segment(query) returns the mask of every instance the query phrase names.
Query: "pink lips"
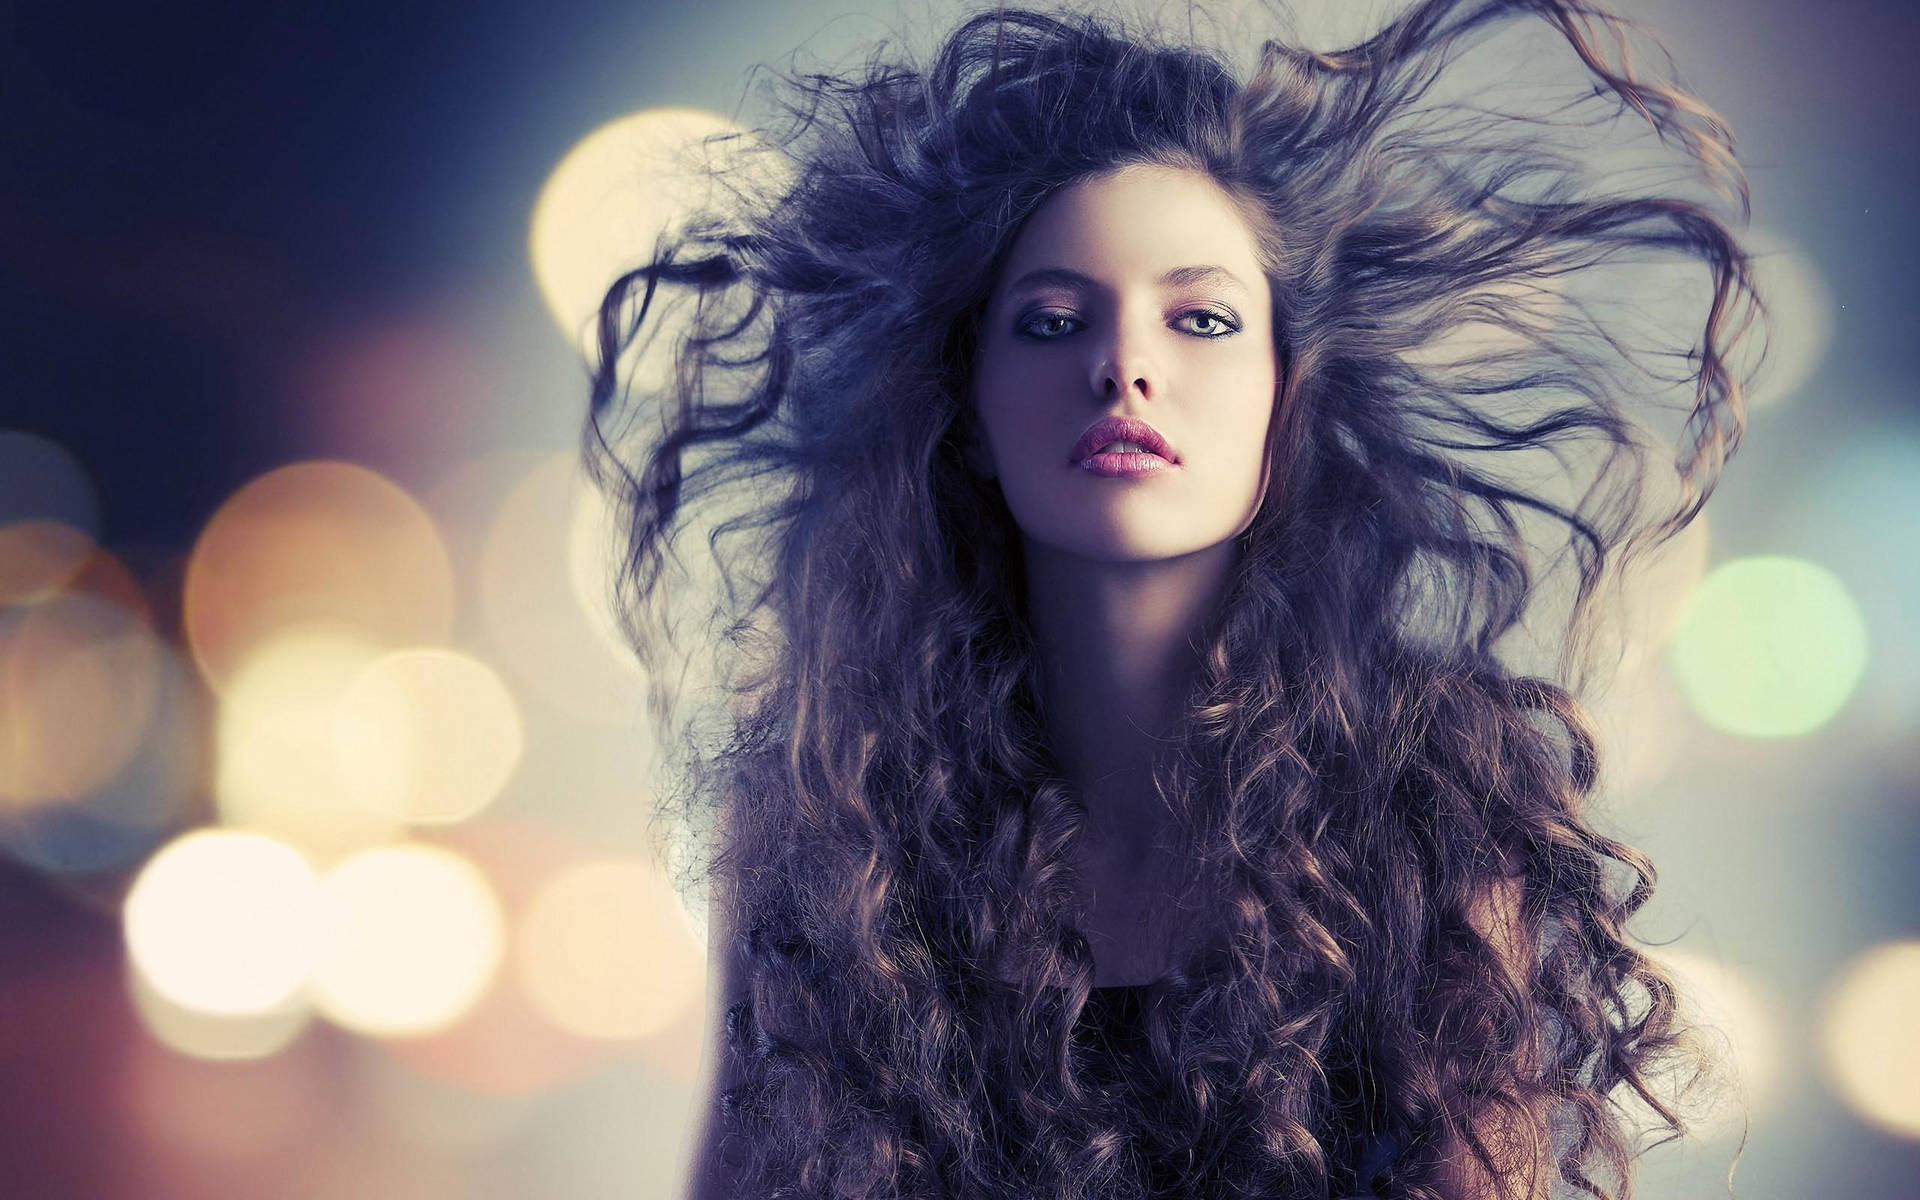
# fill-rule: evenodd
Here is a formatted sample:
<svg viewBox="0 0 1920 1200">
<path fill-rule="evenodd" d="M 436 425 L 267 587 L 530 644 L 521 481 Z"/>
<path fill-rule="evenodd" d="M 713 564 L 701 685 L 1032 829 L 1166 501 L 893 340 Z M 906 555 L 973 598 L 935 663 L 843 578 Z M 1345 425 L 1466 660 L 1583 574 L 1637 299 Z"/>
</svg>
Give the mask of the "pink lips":
<svg viewBox="0 0 1920 1200">
<path fill-rule="evenodd" d="M 1137 418 L 1121 416 L 1106 416 L 1089 427 L 1073 448 L 1070 462 L 1076 465 L 1087 465 L 1086 460 L 1093 458 L 1116 460 L 1137 460 L 1159 458 L 1164 464 L 1138 463 L 1140 467 L 1174 464 L 1180 462 L 1163 437 L 1148 423 Z M 1146 452 L 1119 452 L 1103 455 L 1097 453 L 1103 446 L 1116 441 L 1129 441 L 1145 448 Z"/>
</svg>

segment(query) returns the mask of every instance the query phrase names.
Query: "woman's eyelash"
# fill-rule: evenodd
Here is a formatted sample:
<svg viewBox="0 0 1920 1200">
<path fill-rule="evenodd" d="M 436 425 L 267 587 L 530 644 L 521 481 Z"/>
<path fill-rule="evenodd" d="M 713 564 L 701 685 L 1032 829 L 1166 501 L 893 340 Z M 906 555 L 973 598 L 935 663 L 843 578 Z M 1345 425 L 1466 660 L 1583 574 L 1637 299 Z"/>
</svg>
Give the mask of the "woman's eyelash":
<svg viewBox="0 0 1920 1200">
<path fill-rule="evenodd" d="M 1239 331 L 1239 325 L 1225 313 L 1205 308 L 1197 308 L 1183 311 L 1177 319 L 1184 320 L 1203 317 L 1225 327 L 1219 333 L 1195 333 L 1199 337 L 1209 340 L 1225 337 Z M 1078 322 L 1078 318 L 1065 313 L 1043 312 L 1034 314 L 1020 325 L 1019 332 L 1037 340 L 1054 340 L 1065 335 L 1066 331 L 1050 334 L 1035 333 L 1034 326 L 1047 321 L 1067 321 Z"/>
</svg>

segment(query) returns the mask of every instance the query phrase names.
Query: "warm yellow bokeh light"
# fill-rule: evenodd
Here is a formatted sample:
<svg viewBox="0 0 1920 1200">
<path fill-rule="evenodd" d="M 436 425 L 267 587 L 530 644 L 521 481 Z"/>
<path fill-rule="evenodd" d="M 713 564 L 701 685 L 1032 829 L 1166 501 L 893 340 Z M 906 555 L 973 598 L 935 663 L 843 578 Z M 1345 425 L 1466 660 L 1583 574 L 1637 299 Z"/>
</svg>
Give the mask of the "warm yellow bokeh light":
<svg viewBox="0 0 1920 1200">
<path fill-rule="evenodd" d="M 353 1031 L 380 1036 L 410 1036 L 435 1032 L 457 1021 L 488 988 L 504 957 L 505 933 L 500 905 L 484 875 L 467 859 L 441 846 L 402 844 L 369 849 L 335 865 L 322 880 L 328 906 L 339 935 L 315 972 L 313 994 L 317 1009 L 330 1020 Z"/>
<path fill-rule="evenodd" d="M 229 1062 L 256 1060 L 273 1056 L 294 1042 L 312 1022 L 312 1009 L 302 992 L 296 992 L 280 1005 L 262 1011 L 239 1014 L 212 1014 L 184 1007 L 157 991 L 139 970 L 128 971 L 128 987 L 137 1016 L 150 1036 L 176 1053 L 198 1060 Z"/>
<path fill-rule="evenodd" d="M 1619 672 L 1629 678 L 1642 674 L 1661 661 L 1687 609 L 1706 575 L 1711 554 L 1710 524 L 1704 511 L 1679 533 L 1642 562 L 1624 583 L 1619 608 L 1613 619 L 1619 623 L 1610 633 L 1619 639 L 1622 653 Z"/>
<path fill-rule="evenodd" d="M 1828 1075 L 1837 1093 L 1859 1116 L 1897 1136 L 1920 1141 L 1920 1020 L 1920 940 L 1907 940 L 1877 947 L 1853 961 L 1829 989 L 1820 1019 L 1820 1036 Z"/>
<path fill-rule="evenodd" d="M 158 691 L 161 649 L 143 612 L 131 611 L 92 591 L 63 591 L 0 625 L 0 812 L 78 799 L 103 786 L 120 771 L 141 741 L 152 719 Z"/>
<path fill-rule="evenodd" d="M 347 761 L 339 732 L 349 690 L 379 655 L 376 648 L 346 632 L 326 627 L 297 628 L 262 646 L 235 670 L 217 720 L 215 794 L 222 818 L 228 825 L 268 832 L 299 847 L 322 867 L 349 853 L 390 840 L 401 832 L 401 822 L 360 802 L 358 778 Z"/>
<path fill-rule="evenodd" d="M 330 933 L 318 878 L 305 858 L 291 846 L 260 834 L 230 830 L 196 830 L 173 841 L 156 853 L 141 870 L 125 900 L 123 914 L 126 945 L 133 964 L 154 990 L 175 1004 L 204 1013 L 241 1015 L 266 1013 L 283 1007 L 307 981 L 316 962 L 327 952 Z"/>
<path fill-rule="evenodd" d="M 624 552 L 618 510 L 581 470 L 571 471 L 567 545 L 568 569 L 576 599 L 590 624 L 608 648 L 622 662 L 637 670 L 639 665 L 615 614 L 614 585 Z"/>
<path fill-rule="evenodd" d="M 1713 570 L 1696 590 L 1674 635 L 1669 660 L 1675 680 L 1696 713 L 1720 730 L 1751 737 L 1788 737 L 1808 733 L 1829 722 L 1852 695 L 1867 667 L 1868 639 L 1864 618 L 1845 585 L 1828 569 L 1803 559 L 1769 555 L 1736 559 Z"/>
<path fill-rule="evenodd" d="M 0 524 L 0 604 L 32 603 L 44 598 L 64 585 L 79 569 L 94 548 L 94 541 L 86 532 L 60 521 L 43 519 L 30 519 Z"/>
<path fill-rule="evenodd" d="M 1602 792 L 1624 799 L 1641 795 L 1645 786 L 1667 776 L 1678 761 L 1688 738 L 1699 730 L 1684 701 L 1662 665 L 1656 663 L 1633 675 L 1623 674 L 1614 687 L 1589 707 L 1599 744 Z"/>
<path fill-rule="evenodd" d="M 404 1062 L 410 1076 L 429 1078 L 459 1093 L 498 1096 L 528 1096 L 565 1087 L 627 1047 L 577 1037 L 559 1029 L 539 1012 L 523 988 L 502 980 L 488 990 L 457 1024 L 435 1035 L 380 1042 L 381 1055 Z M 481 867 L 507 915 L 509 927 L 516 927 L 528 901 L 557 872 L 582 859 L 584 847 L 546 824 L 487 817 L 437 830 L 434 839 Z"/>
<path fill-rule="evenodd" d="M 183 616 L 187 637 L 202 671 L 216 687 L 225 688 L 245 657 L 262 642 L 292 625 L 327 621 L 351 628 L 382 648 L 446 642 L 455 616 L 452 574 L 445 546 L 426 511 L 404 490 L 367 468 L 343 462 L 315 461 L 288 465 L 255 479 L 229 498 L 205 527 L 192 552 L 186 575 Z"/>
<path fill-rule="evenodd" d="M 479 565 L 480 608 L 500 660 L 516 680 L 570 715 L 602 724 L 631 725 L 641 705 L 642 677 L 632 653 L 607 635 L 607 615 L 596 620 L 575 583 L 583 572 L 576 565 L 583 523 L 580 469 L 575 455 L 562 454 L 538 463 L 501 503 L 482 546 Z"/>
<path fill-rule="evenodd" d="M 1743 375 L 1753 375 L 1753 364 L 1765 353 L 1748 393 L 1749 406 L 1758 410 L 1777 405 L 1804 386 L 1824 359 L 1832 341 L 1837 304 L 1819 263 L 1803 248 L 1777 232 L 1757 229 L 1749 231 L 1748 242 L 1756 288 L 1770 310 L 1763 343 L 1760 326 L 1740 344 L 1732 365 Z"/>
<path fill-rule="evenodd" d="M 385 654 L 361 670 L 343 697 L 336 725 L 343 775 L 354 782 L 358 801 L 401 822 L 443 825 L 469 818 L 496 798 L 520 761 L 524 736 L 517 705 L 496 673 L 478 659 L 449 649 L 415 648 Z"/>
<path fill-rule="evenodd" d="M 529 251 L 533 271 L 549 308 L 564 334 L 585 352 L 592 344 L 592 322 L 608 289 L 618 276 L 653 259 L 659 234 L 682 227 L 692 213 L 726 201 L 726 193 L 715 186 L 709 166 L 725 171 L 735 187 L 758 193 L 781 186 L 785 178 L 779 155 L 767 152 L 762 142 L 715 112 L 675 107 L 646 110 L 606 123 L 586 135 L 557 163 L 536 200 L 530 224 Z M 635 379 L 642 386 L 657 386 L 667 372 L 672 336 L 665 336 L 636 363 Z M 706 145 L 704 138 L 734 133 L 738 139 Z M 657 315 L 665 294 L 654 301 Z"/>
<path fill-rule="evenodd" d="M 1660 963 L 1672 972 L 1679 987 L 1682 1020 L 1702 1037 L 1705 1047 L 1725 1071 L 1732 1089 L 1692 1127 L 1701 1137 L 1737 1136 L 1758 1109 L 1772 1105 L 1777 1096 L 1781 1071 L 1781 1043 L 1778 1000 L 1765 995 L 1744 972 L 1723 961 L 1665 948 L 1653 952 Z"/>
<path fill-rule="evenodd" d="M 94 890 L 84 881 L 134 866 L 149 855 L 168 834 L 183 828 L 204 789 L 211 716 L 198 675 L 170 643 L 155 639 L 155 680 L 150 721 L 125 763 L 108 781 L 79 798 L 18 813 L 12 822 L 0 822 L 0 850 L 36 871 L 66 878 L 86 891 Z M 107 912 L 117 912 L 119 895 L 100 888 Z M 8 619 L 0 614 L 0 631 Z"/>
<path fill-rule="evenodd" d="M 516 964 L 521 982 L 540 1010 L 559 1027 L 584 1036 L 608 1039 L 639 1039 L 664 1031 L 705 995 L 704 953 L 689 934 L 668 881 L 639 863 L 604 861 L 577 866 L 552 879 L 529 903 L 516 935 Z"/>
</svg>

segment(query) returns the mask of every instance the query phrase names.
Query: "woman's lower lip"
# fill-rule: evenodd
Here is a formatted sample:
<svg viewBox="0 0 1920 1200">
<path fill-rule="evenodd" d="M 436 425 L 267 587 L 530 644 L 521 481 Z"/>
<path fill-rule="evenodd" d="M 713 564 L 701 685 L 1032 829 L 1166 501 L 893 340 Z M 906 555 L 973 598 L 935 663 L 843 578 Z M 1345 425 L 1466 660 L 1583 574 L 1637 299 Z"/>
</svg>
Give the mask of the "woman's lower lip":
<svg viewBox="0 0 1920 1200">
<path fill-rule="evenodd" d="M 1138 477 L 1172 469 L 1173 464 L 1156 454 L 1149 452 L 1112 452 L 1091 455 L 1075 464 L 1081 469 L 1093 474 L 1106 477 Z"/>
</svg>

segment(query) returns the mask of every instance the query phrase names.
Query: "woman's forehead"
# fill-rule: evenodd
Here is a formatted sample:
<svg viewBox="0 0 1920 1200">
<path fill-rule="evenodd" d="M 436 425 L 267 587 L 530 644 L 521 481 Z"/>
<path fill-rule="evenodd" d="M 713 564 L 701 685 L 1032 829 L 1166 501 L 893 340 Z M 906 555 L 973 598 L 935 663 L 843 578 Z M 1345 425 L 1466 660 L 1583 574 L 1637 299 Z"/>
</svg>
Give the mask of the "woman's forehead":
<svg viewBox="0 0 1920 1200">
<path fill-rule="evenodd" d="M 1050 195 L 1028 219 L 1011 248 L 997 284 L 1004 293 L 1045 290 L 1070 291 L 1148 284 L 1184 288 L 1200 284 L 1253 294 L 1261 276 L 1255 238 L 1226 192 L 1205 173 L 1181 168 L 1135 165 L 1071 184 Z"/>
</svg>

